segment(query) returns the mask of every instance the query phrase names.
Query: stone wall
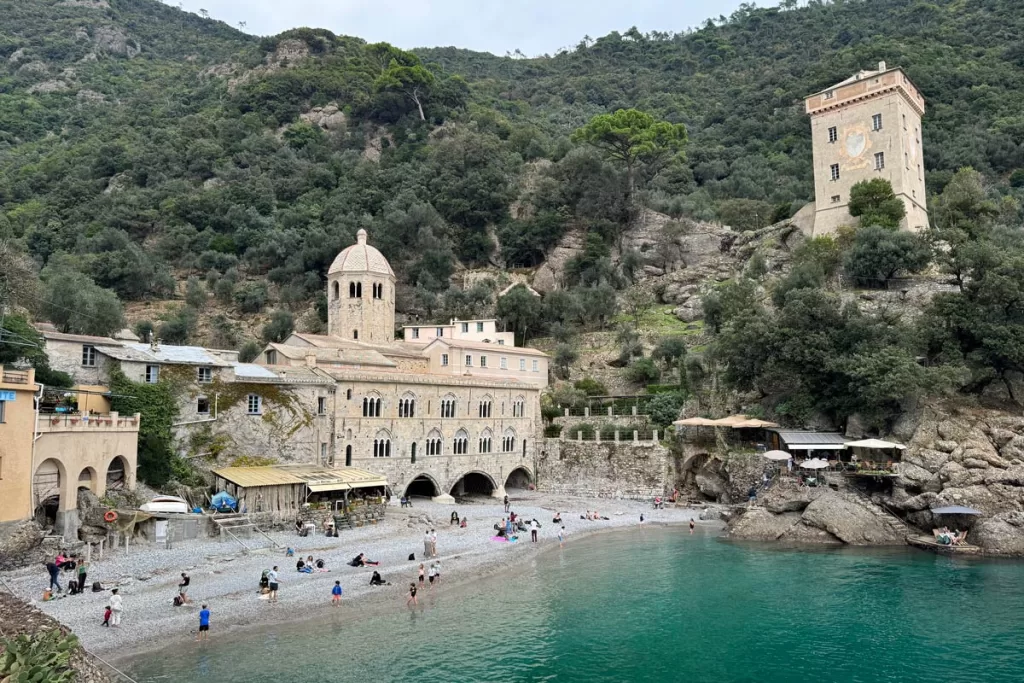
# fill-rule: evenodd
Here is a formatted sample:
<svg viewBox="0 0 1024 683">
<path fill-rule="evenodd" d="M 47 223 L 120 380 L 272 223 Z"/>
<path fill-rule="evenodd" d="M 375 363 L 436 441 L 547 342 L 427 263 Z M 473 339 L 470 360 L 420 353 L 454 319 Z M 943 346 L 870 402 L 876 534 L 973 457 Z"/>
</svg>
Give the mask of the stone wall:
<svg viewBox="0 0 1024 683">
<path fill-rule="evenodd" d="M 545 439 L 543 448 L 537 458 L 537 488 L 545 492 L 607 498 L 648 499 L 666 492 L 669 457 L 669 450 L 658 443 L 606 443 L 563 441 L 556 439 Z"/>
</svg>

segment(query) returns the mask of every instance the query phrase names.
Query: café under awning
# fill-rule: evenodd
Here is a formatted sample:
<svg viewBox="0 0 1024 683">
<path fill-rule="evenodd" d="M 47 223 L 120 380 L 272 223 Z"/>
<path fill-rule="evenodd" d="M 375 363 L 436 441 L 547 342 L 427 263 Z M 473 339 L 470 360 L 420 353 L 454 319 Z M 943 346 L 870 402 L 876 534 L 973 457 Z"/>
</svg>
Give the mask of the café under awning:
<svg viewBox="0 0 1024 683">
<path fill-rule="evenodd" d="M 388 485 L 386 479 L 381 475 L 364 470 L 353 468 L 348 468 L 340 470 L 331 470 L 312 473 L 306 482 L 309 490 L 314 493 L 351 490 L 360 488 L 381 487 Z M 329 474 L 329 477 L 319 478 L 313 478 L 315 475 Z"/>
<path fill-rule="evenodd" d="M 785 444 L 787 450 L 845 450 L 847 446 L 843 434 L 836 432 L 827 432 L 784 430 L 773 430 Z"/>
</svg>

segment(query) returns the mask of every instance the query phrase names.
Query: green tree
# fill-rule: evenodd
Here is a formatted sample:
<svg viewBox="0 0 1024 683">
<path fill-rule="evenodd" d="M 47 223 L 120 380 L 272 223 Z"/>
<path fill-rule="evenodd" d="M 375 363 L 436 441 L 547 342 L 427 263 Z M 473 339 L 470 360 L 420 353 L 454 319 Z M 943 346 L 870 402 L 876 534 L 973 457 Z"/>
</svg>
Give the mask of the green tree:
<svg viewBox="0 0 1024 683">
<path fill-rule="evenodd" d="M 241 285 L 234 291 L 233 298 L 240 311 L 247 313 L 257 313 L 261 311 L 267 302 L 268 294 L 266 285 L 260 282 L 248 282 Z"/>
<path fill-rule="evenodd" d="M 671 426 L 673 422 L 679 419 L 681 411 L 687 397 L 686 392 L 664 392 L 657 395 L 647 403 L 647 410 L 652 424 L 657 428 L 664 429 Z"/>
<path fill-rule="evenodd" d="M 632 196 L 635 186 L 636 173 L 639 163 L 656 164 L 671 154 L 680 153 L 687 140 L 687 132 L 684 125 L 659 121 L 649 114 L 633 109 L 621 109 L 611 114 L 601 114 L 594 117 L 584 126 L 576 130 L 571 137 L 574 142 L 588 144 L 598 149 L 609 158 L 622 163 L 626 170 L 627 184 L 627 199 Z"/>
<path fill-rule="evenodd" d="M 568 344 L 559 344 L 556 348 L 553 360 L 555 367 L 558 368 L 560 375 L 563 379 L 569 377 L 569 370 L 572 364 L 578 360 L 579 355 L 575 348 Z"/>
<path fill-rule="evenodd" d="M 650 311 L 654 304 L 654 296 L 647 288 L 637 285 L 627 290 L 622 297 L 624 304 L 624 308 L 633 320 L 635 329 L 639 329 L 643 317 Z"/>
<path fill-rule="evenodd" d="M 259 343 L 253 340 L 248 340 L 239 348 L 239 361 L 245 363 L 251 363 L 260 355 L 262 348 Z"/>
<path fill-rule="evenodd" d="M 663 361 L 668 369 L 675 368 L 678 374 L 680 386 L 685 383 L 685 364 L 687 353 L 686 337 L 676 335 L 661 338 L 651 354 L 652 359 Z"/>
<path fill-rule="evenodd" d="M 270 342 L 281 343 L 291 335 L 294 330 L 294 317 L 292 313 L 282 310 L 276 310 L 271 314 L 271 318 L 269 322 L 262 327 L 261 336 L 264 342 Z"/>
<path fill-rule="evenodd" d="M 872 225 L 858 229 L 851 248 L 844 258 L 844 269 L 850 277 L 864 284 L 875 286 L 883 284 L 900 273 L 915 273 L 927 266 L 931 256 L 930 249 L 923 239 L 911 233 L 877 225 Z"/>
<path fill-rule="evenodd" d="M 891 185 L 889 181 L 881 177 L 855 183 L 851 189 L 848 207 L 851 216 L 859 217 L 862 226 L 881 226 L 895 229 L 899 227 L 900 221 L 905 217 L 906 211 L 903 202 L 896 198 Z"/>
<path fill-rule="evenodd" d="M 539 326 L 542 319 L 542 303 L 526 286 L 520 285 L 513 288 L 497 299 L 496 315 L 507 328 L 511 328 L 515 333 L 517 344 L 525 345 L 531 334 Z"/>
<path fill-rule="evenodd" d="M 635 384 L 642 385 L 653 383 L 659 380 L 661 373 L 659 369 L 652 359 L 648 358 L 635 358 L 626 369 L 625 376 L 627 380 Z"/>
<path fill-rule="evenodd" d="M 86 275 L 66 269 L 58 270 L 49 267 L 43 271 L 44 279 L 42 313 L 62 332 L 103 336 L 108 336 L 124 327 L 123 307 L 114 292 L 99 287 Z"/>
<path fill-rule="evenodd" d="M 188 279 L 186 285 L 185 300 L 187 305 L 195 309 L 200 310 L 205 307 L 207 295 L 202 283 L 199 279 L 193 276 Z"/>
<path fill-rule="evenodd" d="M 398 92 L 415 104 L 421 121 L 426 121 L 424 110 L 424 102 L 431 92 L 435 84 L 435 78 L 433 74 L 419 63 L 418 57 L 411 59 L 407 59 L 400 62 L 393 58 L 387 69 L 382 72 L 374 82 L 374 89 L 379 92 Z"/>
<path fill-rule="evenodd" d="M 70 387 L 74 383 L 72 377 L 66 373 L 54 370 L 50 367 L 48 356 L 45 351 L 45 341 L 41 335 L 23 315 L 5 315 L 0 318 L 0 365 L 12 365 L 26 360 L 35 370 L 36 381 L 47 386 Z"/>
</svg>

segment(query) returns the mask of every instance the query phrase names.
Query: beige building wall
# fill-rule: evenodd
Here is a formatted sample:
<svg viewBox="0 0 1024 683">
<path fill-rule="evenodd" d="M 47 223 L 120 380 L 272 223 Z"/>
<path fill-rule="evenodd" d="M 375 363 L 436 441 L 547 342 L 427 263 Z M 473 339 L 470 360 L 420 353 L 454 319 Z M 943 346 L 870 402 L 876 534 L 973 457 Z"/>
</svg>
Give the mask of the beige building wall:
<svg viewBox="0 0 1024 683">
<path fill-rule="evenodd" d="M 548 356 L 534 350 L 506 346 L 488 345 L 484 348 L 475 347 L 471 348 L 459 346 L 457 342 L 451 345 L 437 344 L 427 350 L 430 365 L 429 372 L 433 374 L 477 377 L 488 380 L 513 380 L 523 382 L 542 389 L 548 385 Z M 486 366 L 481 366 L 481 358 L 486 358 Z M 471 366 L 466 364 L 467 356 L 471 357 Z M 502 359 L 505 359 L 505 368 L 502 367 Z"/>
<path fill-rule="evenodd" d="M 32 451 L 35 417 L 34 397 L 39 388 L 35 383 L 33 368 L 22 371 L 0 366 L 0 395 L 2 399 L 2 418 L 0 422 L 0 525 L 9 522 L 19 522 L 31 518 L 33 509 L 31 491 L 32 469 Z"/>
<path fill-rule="evenodd" d="M 924 229 L 928 224 L 921 141 L 921 118 L 924 112 L 924 99 L 900 69 L 885 70 L 881 64 L 879 72 L 863 72 L 849 81 L 807 98 L 806 109 L 811 117 L 815 190 L 815 206 L 814 235 L 832 234 L 841 226 L 857 224 L 848 209 L 851 188 L 857 183 L 879 177 L 890 181 L 895 194 L 905 204 L 907 215 L 901 227 L 915 231 Z M 839 165 L 839 178 L 835 181 L 832 176 L 832 165 Z M 874 116 L 881 116 L 881 128 L 875 131 Z M 882 154 L 883 168 L 877 168 L 877 154 Z M 836 139 L 831 141 L 832 128 Z"/>
<path fill-rule="evenodd" d="M 514 468 L 525 465 L 532 476 L 532 461 L 539 443 L 540 407 L 538 387 L 465 378 L 367 376 L 339 374 L 335 423 L 337 438 L 337 465 L 358 467 L 385 474 L 396 492 L 401 493 L 406 485 L 421 474 L 428 475 L 437 485 L 440 493 L 447 494 L 456 481 L 470 471 L 479 471 L 494 481 L 496 490 L 504 484 L 504 479 Z M 364 399 L 375 400 L 381 399 L 380 417 L 363 416 Z M 389 457 L 374 457 L 374 440 L 387 439 L 390 443 Z M 415 407 L 412 417 L 399 417 L 399 402 L 413 400 Z M 441 439 L 440 455 L 428 455 L 427 439 Z M 442 417 L 443 401 L 455 401 L 455 417 Z M 455 453 L 455 438 L 466 438 L 466 453 Z M 481 438 L 490 440 L 490 452 L 481 451 Z M 489 417 L 481 417 L 481 404 L 490 404 Z M 507 437 L 515 438 L 511 449 L 503 449 Z"/>
<path fill-rule="evenodd" d="M 104 344 L 114 343 L 111 339 L 47 333 L 44 335 L 47 354 L 52 368 L 69 374 L 81 385 L 103 385 L 107 381 L 112 364 L 111 360 L 101 352 Z M 92 347 L 98 350 L 92 355 L 93 365 L 85 365 L 84 347 Z"/>
</svg>

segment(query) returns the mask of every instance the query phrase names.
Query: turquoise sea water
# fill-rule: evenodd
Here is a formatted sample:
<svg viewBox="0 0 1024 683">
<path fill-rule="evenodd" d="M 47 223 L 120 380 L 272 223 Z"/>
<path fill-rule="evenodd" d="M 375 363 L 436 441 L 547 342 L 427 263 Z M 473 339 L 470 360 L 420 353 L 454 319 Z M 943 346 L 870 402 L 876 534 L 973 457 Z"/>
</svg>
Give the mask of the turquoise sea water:
<svg viewBox="0 0 1024 683">
<path fill-rule="evenodd" d="M 418 609 L 406 609 L 396 590 L 394 609 L 361 610 L 355 603 L 344 608 L 344 617 L 310 615 L 309 622 L 214 638 L 211 642 L 139 659 L 128 671 L 140 682 L 271 683 L 346 681 L 496 681 L 686 681 L 690 682 L 887 681 L 1024 681 L 1024 563 L 954 559 L 911 550 L 785 550 L 766 546 L 733 544 L 683 530 L 650 528 L 571 541 L 565 548 L 542 553 L 523 568 L 483 579 L 448 594 L 428 596 Z"/>
</svg>

